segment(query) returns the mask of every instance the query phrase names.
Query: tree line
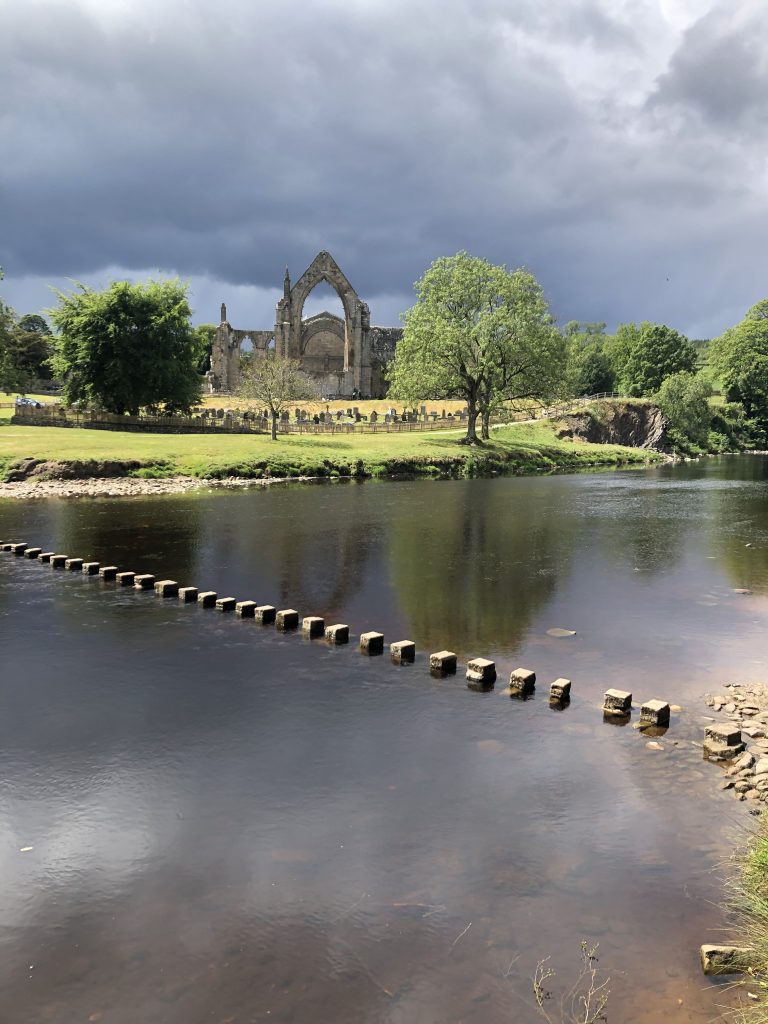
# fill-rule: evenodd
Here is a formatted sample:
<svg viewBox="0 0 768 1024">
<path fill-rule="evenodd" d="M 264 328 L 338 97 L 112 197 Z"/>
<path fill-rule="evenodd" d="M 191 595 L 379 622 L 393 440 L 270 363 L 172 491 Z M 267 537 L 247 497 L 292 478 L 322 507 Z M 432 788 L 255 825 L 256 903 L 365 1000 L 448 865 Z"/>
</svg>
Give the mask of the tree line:
<svg viewBox="0 0 768 1024">
<path fill-rule="evenodd" d="M 559 329 L 539 281 L 525 268 L 512 270 L 462 252 L 435 260 L 415 285 L 416 302 L 404 315 L 404 333 L 387 372 L 390 398 L 412 408 L 424 400 L 463 399 L 468 407 L 467 444 L 489 440 L 491 417 L 517 403 L 548 403 L 573 396 L 610 392 L 656 400 L 667 414 L 681 445 L 726 446 L 730 420 L 748 421 L 756 434 L 768 428 L 768 298 L 753 306 L 741 321 L 710 342 L 692 341 L 668 325 L 645 322 L 622 324 L 610 335 L 604 323 L 569 322 Z M 185 412 L 201 400 L 202 374 L 208 369 L 214 328 L 210 323 L 193 327 L 186 285 L 177 279 L 142 283 L 119 281 L 100 291 L 79 284 L 70 294 L 56 292 L 57 303 L 48 313 L 50 323 L 38 313 L 19 316 L 0 299 L 0 391 L 24 393 L 37 380 L 59 380 L 65 404 L 96 407 L 119 414 L 147 411 Z M 240 396 L 271 411 L 274 426 L 285 403 L 317 396 L 312 384 L 296 363 L 274 357 L 244 360 Z M 709 400 L 714 389 L 721 390 L 726 404 L 715 414 Z"/>
</svg>

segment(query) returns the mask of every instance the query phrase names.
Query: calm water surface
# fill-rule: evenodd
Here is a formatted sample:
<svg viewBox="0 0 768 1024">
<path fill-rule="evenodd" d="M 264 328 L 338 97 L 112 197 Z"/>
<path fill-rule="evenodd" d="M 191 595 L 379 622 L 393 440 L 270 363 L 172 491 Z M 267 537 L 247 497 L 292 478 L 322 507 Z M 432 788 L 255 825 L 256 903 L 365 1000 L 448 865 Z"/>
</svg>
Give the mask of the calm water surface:
<svg viewBox="0 0 768 1024">
<path fill-rule="evenodd" d="M 554 998 L 576 978 L 581 938 L 600 943 L 600 968 L 611 976 L 609 1019 L 615 1023 L 709 1021 L 730 995 L 699 974 L 697 945 L 723 936 L 720 877 L 746 809 L 717 790 L 717 769 L 701 763 L 702 693 L 731 680 L 768 679 L 768 460 L 745 456 L 643 471 L 525 479 L 330 485 L 136 499 L 0 503 L 0 534 L 55 550 L 350 624 L 354 633 L 380 628 L 389 640 L 413 638 L 420 652 L 414 667 L 317 642 L 3 555 L 0 566 L 0 996 L 1 1018 L 19 1024 L 143 1024 L 359 1022 L 533 1022 L 530 977 L 539 959 L 552 956 Z M 604 724 L 598 705 L 608 685 L 683 705 L 656 752 L 638 731 Z M 431 679 L 424 654 L 442 648 L 496 659 L 501 680 L 489 695 L 470 692 L 463 678 Z M 537 670 L 540 692 L 526 703 L 508 698 L 503 678 L 519 664 Z M 573 679 L 573 702 L 564 712 L 550 711 L 545 688 L 558 675 Z M 575 629 L 575 638 L 548 637 L 552 627 Z"/>
</svg>

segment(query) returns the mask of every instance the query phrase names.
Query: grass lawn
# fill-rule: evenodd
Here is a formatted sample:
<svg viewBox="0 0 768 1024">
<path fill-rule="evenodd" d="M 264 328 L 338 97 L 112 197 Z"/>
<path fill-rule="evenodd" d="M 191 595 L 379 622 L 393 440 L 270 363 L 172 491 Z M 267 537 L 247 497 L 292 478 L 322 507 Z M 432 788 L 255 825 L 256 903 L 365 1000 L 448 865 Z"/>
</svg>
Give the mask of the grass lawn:
<svg viewBox="0 0 768 1024">
<path fill-rule="evenodd" d="M 274 442 L 266 435 L 146 434 L 71 428 L 19 426 L 9 423 L 10 411 L 2 408 L 0 422 L 0 480 L 17 460 L 29 457 L 44 460 L 74 461 L 108 460 L 141 462 L 141 468 L 132 470 L 132 475 L 147 476 L 189 475 L 219 479 L 226 476 L 259 477 L 416 474 L 430 476 L 477 475 L 506 470 L 516 472 L 595 465 L 641 464 L 658 457 L 645 450 L 558 440 L 550 423 L 517 424 L 493 429 L 492 440 L 479 448 L 458 445 L 464 431 L 441 431 L 406 434 L 314 435 L 284 435 Z"/>
</svg>

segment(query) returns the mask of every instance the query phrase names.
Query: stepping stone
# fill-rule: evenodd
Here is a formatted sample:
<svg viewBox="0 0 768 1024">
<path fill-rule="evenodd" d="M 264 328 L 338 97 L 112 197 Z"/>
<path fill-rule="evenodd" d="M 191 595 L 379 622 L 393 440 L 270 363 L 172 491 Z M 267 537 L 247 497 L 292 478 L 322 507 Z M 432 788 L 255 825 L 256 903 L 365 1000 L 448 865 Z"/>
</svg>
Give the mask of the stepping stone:
<svg viewBox="0 0 768 1024">
<path fill-rule="evenodd" d="M 325 639 L 330 643 L 338 645 L 349 643 L 349 626 L 345 624 L 334 624 L 325 628 Z"/>
<path fill-rule="evenodd" d="M 511 672 L 509 683 L 510 689 L 516 693 L 529 694 L 535 691 L 536 676 L 534 671 L 523 668 L 519 668 Z"/>
<path fill-rule="evenodd" d="M 567 703 L 570 699 L 571 681 L 564 678 L 558 678 L 550 685 L 550 700 L 554 702 Z"/>
<path fill-rule="evenodd" d="M 415 642 L 406 640 L 395 642 L 390 645 L 390 650 L 392 661 L 397 664 L 413 663 L 415 659 L 416 647 Z"/>
<path fill-rule="evenodd" d="M 302 620 L 302 632 L 311 637 L 320 636 L 324 635 L 325 626 L 323 618 L 314 616 L 306 617 Z"/>
<path fill-rule="evenodd" d="M 430 669 L 433 674 L 443 676 L 456 673 L 457 669 L 457 655 L 453 652 L 445 650 L 430 654 Z"/>
<path fill-rule="evenodd" d="M 657 699 L 653 699 L 642 704 L 640 711 L 640 725 L 645 724 L 655 726 L 668 726 L 670 719 L 670 708 L 669 704 Z"/>
<path fill-rule="evenodd" d="M 379 654 L 383 653 L 384 639 L 384 634 L 373 631 L 369 631 L 360 635 L 360 650 L 364 653 L 371 655 Z"/>
<path fill-rule="evenodd" d="M 611 715 L 620 715 L 622 716 L 631 714 L 632 696 L 630 692 L 611 688 L 605 692 L 603 709 L 604 713 Z"/>
<path fill-rule="evenodd" d="M 277 629 L 283 631 L 292 630 L 298 628 L 299 622 L 299 612 L 293 609 L 285 609 L 277 612 L 275 619 Z"/>
<path fill-rule="evenodd" d="M 257 606 L 257 602 L 250 600 L 237 602 L 235 610 L 238 617 L 255 617 L 255 610 Z"/>
<path fill-rule="evenodd" d="M 496 667 L 494 662 L 484 658 L 476 658 L 469 661 L 467 665 L 466 678 L 468 682 L 474 684 L 489 688 L 493 686 L 496 680 Z"/>
</svg>

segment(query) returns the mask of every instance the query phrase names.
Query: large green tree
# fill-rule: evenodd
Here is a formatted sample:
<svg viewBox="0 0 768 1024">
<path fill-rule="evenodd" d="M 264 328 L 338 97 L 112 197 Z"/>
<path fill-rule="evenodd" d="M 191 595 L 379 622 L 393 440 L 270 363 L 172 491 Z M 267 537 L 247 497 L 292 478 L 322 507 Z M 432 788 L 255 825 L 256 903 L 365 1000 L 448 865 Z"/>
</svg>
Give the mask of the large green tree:
<svg viewBox="0 0 768 1024">
<path fill-rule="evenodd" d="M 198 349 L 198 359 L 197 366 L 199 374 L 205 374 L 210 368 L 213 342 L 217 326 L 211 323 L 204 323 L 194 326 L 193 331 Z"/>
<path fill-rule="evenodd" d="M 614 345 L 614 355 L 621 367 L 618 376 L 620 390 L 629 395 L 637 397 L 653 395 L 657 392 L 666 378 L 680 372 L 695 372 L 698 360 L 696 349 L 684 335 L 665 325 L 643 322 L 638 329 L 635 325 L 621 325 L 624 329 L 622 342 L 626 341 L 626 348 Z"/>
<path fill-rule="evenodd" d="M 30 379 L 51 380 L 50 358 L 52 353 L 52 343 L 51 330 L 45 318 L 39 314 L 23 314 L 16 322 L 14 329 L 19 356 L 21 364 L 27 372 Z"/>
<path fill-rule="evenodd" d="M 592 395 L 611 392 L 615 389 L 616 378 L 612 363 L 606 349 L 605 323 L 584 323 L 577 321 L 569 321 L 563 328 L 563 334 L 567 340 L 569 367 L 574 395 Z"/>
<path fill-rule="evenodd" d="M 712 416 L 708 400 L 712 393 L 711 384 L 704 376 L 685 371 L 666 377 L 656 397 L 657 403 L 668 418 L 672 427 L 681 433 L 688 439 L 702 445 L 706 444 Z"/>
<path fill-rule="evenodd" d="M 255 356 L 243 361 L 237 391 L 238 397 L 252 405 L 268 408 L 270 416 L 272 440 L 277 440 L 277 427 L 279 418 L 283 410 L 289 402 L 308 401 L 318 397 L 318 391 L 313 380 L 301 370 L 299 361 L 279 358 L 275 355 L 269 355 L 265 358 Z"/>
<path fill-rule="evenodd" d="M 17 391 L 24 393 L 29 387 L 32 379 L 28 367 L 23 360 L 23 351 L 19 343 L 16 318 L 13 309 L 0 299 L 0 389 L 6 393 L 11 393 Z M 2 268 L 0 268 L 0 281 L 4 275 Z"/>
<path fill-rule="evenodd" d="M 460 251 L 455 256 L 438 258 L 415 285 L 418 300 L 405 315 L 404 331 L 388 374 L 391 396 L 414 407 L 422 399 L 460 398 L 467 402 L 468 416 L 466 443 L 477 443 L 477 419 L 482 416 L 482 434 L 487 437 L 491 413 L 506 401 L 525 398 L 548 399 L 562 391 L 566 377 L 566 342 L 555 326 L 542 290 L 534 276 L 526 270 L 511 271 Z"/>
<path fill-rule="evenodd" d="M 198 345 L 191 326 L 186 285 L 174 279 L 134 284 L 126 281 L 114 282 L 103 291 L 95 291 L 82 284 L 71 294 L 58 293 L 59 305 L 49 312 L 59 333 L 54 337 L 53 369 L 62 382 L 64 403 L 91 405 L 120 414 L 137 414 L 141 408 L 171 412 L 186 411 L 201 399 L 201 379 L 197 371 Z"/>
<path fill-rule="evenodd" d="M 730 401 L 741 401 L 747 414 L 763 420 L 768 419 L 768 298 L 753 306 L 740 323 L 730 328 L 720 337 L 712 340 L 709 349 L 709 360 L 711 368 L 720 378 Z"/>
<path fill-rule="evenodd" d="M 614 335 L 607 336 L 604 345 L 604 350 L 610 362 L 614 377 L 616 389 L 624 390 L 624 371 L 632 350 L 640 338 L 640 326 L 634 323 L 619 324 Z"/>
</svg>

